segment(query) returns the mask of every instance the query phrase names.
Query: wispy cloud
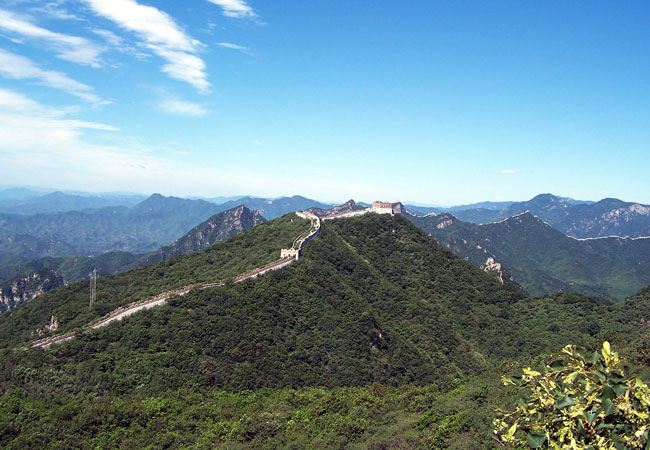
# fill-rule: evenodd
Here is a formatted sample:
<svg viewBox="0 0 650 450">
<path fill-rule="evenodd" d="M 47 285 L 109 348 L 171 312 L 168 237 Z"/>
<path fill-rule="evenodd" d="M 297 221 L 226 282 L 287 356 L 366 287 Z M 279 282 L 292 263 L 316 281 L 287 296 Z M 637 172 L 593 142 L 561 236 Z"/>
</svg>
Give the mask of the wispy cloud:
<svg viewBox="0 0 650 450">
<path fill-rule="evenodd" d="M 67 111 L 46 106 L 36 102 L 16 92 L 0 88 L 0 152 L 11 153 L 47 148 L 49 146 L 58 146 L 62 148 L 75 142 L 77 138 L 83 129 L 90 129 L 112 131 L 116 128 L 107 125 L 65 118 Z"/>
<path fill-rule="evenodd" d="M 28 58 L 0 49 L 0 75 L 7 78 L 24 80 L 25 79 L 33 79 L 39 84 L 62 90 L 70 94 L 98 105 L 104 104 L 109 102 L 101 100 L 94 92 L 94 88 L 70 78 L 63 73 L 56 71 L 43 70 Z"/>
<path fill-rule="evenodd" d="M 225 42 L 220 42 L 216 44 L 221 47 L 230 49 L 240 51 L 249 55 L 250 55 L 250 51 L 248 47 L 242 46 L 237 44 Z"/>
<path fill-rule="evenodd" d="M 19 35 L 28 38 L 43 41 L 57 52 L 57 56 L 62 59 L 84 65 L 88 65 L 92 67 L 100 67 L 101 63 L 100 54 L 104 51 L 103 47 L 99 46 L 84 38 L 50 31 L 50 30 L 37 26 L 27 19 L 19 16 L 7 10 L 0 9 L 0 28 L 10 33 Z"/>
<path fill-rule="evenodd" d="M 143 45 L 168 62 L 161 69 L 171 77 L 189 83 L 201 91 L 206 91 L 210 85 L 208 81 L 203 60 L 196 55 L 203 45 L 198 41 L 187 35 L 168 14 L 154 7 L 140 4 L 133 0 L 85 0 L 94 12 L 114 22 L 123 28 L 135 33 L 144 41 Z"/>
<path fill-rule="evenodd" d="M 159 104 L 159 109 L 165 112 L 173 114 L 178 114 L 193 117 L 199 117 L 204 115 L 208 112 L 204 107 L 198 104 L 186 101 L 175 99 L 169 99 L 164 101 Z"/>
<path fill-rule="evenodd" d="M 509 175 L 516 174 L 517 172 L 517 170 L 509 169 L 503 169 L 499 172 L 502 174 Z"/>
<path fill-rule="evenodd" d="M 0 109 L 18 112 L 37 112 L 43 114 L 52 115 L 56 116 L 61 114 L 61 112 L 56 112 L 50 108 L 42 105 L 16 92 L 6 89 L 0 88 Z"/>
<path fill-rule="evenodd" d="M 24 175 L 37 174 L 29 182 L 61 182 L 61 180 L 74 180 L 86 186 L 95 186 L 100 179 L 125 180 L 146 172 L 148 168 L 160 166 L 159 162 L 147 153 L 142 151 L 88 143 L 83 137 L 88 130 L 103 132 L 116 131 L 114 127 L 99 123 L 70 119 L 66 110 L 52 108 L 38 103 L 16 92 L 0 88 L 0 164 Z M 166 164 L 165 173 L 169 172 L 170 164 Z"/>
<path fill-rule="evenodd" d="M 131 55 L 139 59 L 145 60 L 149 58 L 150 54 L 136 48 L 128 43 L 121 37 L 111 31 L 99 28 L 91 29 L 91 31 L 95 34 L 101 37 L 114 49 L 120 52 Z"/>
<path fill-rule="evenodd" d="M 222 8 L 224 15 L 228 17 L 239 18 L 254 18 L 258 16 L 251 7 L 243 0 L 207 0 L 211 3 L 217 5 Z"/>
<path fill-rule="evenodd" d="M 192 160 L 183 149 L 149 146 L 138 141 L 114 132 L 115 128 L 105 124 L 71 119 L 67 111 L 42 105 L 13 91 L 0 88 L 0 167 L 12 169 L 5 170 L 3 182 L 10 184 L 54 185 L 63 189 L 81 189 L 97 191 L 125 190 L 211 196 L 218 192 L 224 193 L 247 192 L 268 196 L 278 196 L 299 192 L 308 196 L 324 195 L 330 198 L 347 198 L 350 192 L 365 198 L 389 197 L 389 187 L 357 184 L 346 179 L 323 179 L 310 173 L 287 177 L 270 172 L 265 167 L 246 171 L 237 171 L 223 165 L 223 161 Z M 93 143 L 96 136 L 109 145 Z M 319 186 L 310 190 L 309 186 Z"/>
</svg>

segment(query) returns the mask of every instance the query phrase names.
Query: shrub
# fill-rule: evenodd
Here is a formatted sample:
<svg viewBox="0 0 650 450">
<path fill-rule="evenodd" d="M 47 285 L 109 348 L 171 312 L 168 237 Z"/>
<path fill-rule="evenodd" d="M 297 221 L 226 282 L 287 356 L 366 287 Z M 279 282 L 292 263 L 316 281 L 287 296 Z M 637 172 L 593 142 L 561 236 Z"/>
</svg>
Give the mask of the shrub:
<svg viewBox="0 0 650 450">
<path fill-rule="evenodd" d="M 524 390 L 524 397 L 516 401 L 516 410 L 502 413 L 493 421 L 495 437 L 504 447 L 517 448 L 532 448 L 613 450 L 650 448 L 648 437 L 650 426 L 650 388 L 638 378 L 626 378 L 618 354 L 612 351 L 608 342 L 604 342 L 601 351 L 589 355 L 585 349 L 570 345 L 564 348 L 560 357 L 548 365 L 543 360 L 540 372 L 526 367 L 521 376 L 503 377 L 504 384 L 517 386 Z"/>
</svg>

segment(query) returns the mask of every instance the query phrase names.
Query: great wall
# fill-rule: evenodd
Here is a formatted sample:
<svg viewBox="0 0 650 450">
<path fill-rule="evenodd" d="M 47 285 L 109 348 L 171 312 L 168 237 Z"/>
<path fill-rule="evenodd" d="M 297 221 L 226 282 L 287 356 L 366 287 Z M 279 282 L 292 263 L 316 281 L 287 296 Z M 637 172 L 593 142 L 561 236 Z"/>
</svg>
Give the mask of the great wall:
<svg viewBox="0 0 650 450">
<path fill-rule="evenodd" d="M 300 259 L 300 253 L 306 243 L 320 234 L 321 228 L 321 220 L 331 220 L 356 216 L 368 213 L 387 214 L 400 214 L 403 208 L 400 203 L 394 205 L 386 202 L 374 202 L 372 207 L 320 217 L 308 211 L 294 212 L 297 216 L 310 221 L 310 227 L 304 232 L 297 236 L 290 248 L 280 250 L 280 259 L 262 267 L 251 270 L 240 275 L 233 280 L 236 283 L 262 275 L 270 271 L 278 270 Z M 49 348 L 49 346 L 69 340 L 82 333 L 102 327 L 143 310 L 149 309 L 165 303 L 171 297 L 185 295 L 193 289 L 205 289 L 223 286 L 225 282 L 217 282 L 187 285 L 180 288 L 162 293 L 148 299 L 136 302 L 117 308 L 108 314 L 85 326 L 81 330 L 69 332 L 64 334 L 46 337 L 32 342 L 29 347 Z"/>
</svg>

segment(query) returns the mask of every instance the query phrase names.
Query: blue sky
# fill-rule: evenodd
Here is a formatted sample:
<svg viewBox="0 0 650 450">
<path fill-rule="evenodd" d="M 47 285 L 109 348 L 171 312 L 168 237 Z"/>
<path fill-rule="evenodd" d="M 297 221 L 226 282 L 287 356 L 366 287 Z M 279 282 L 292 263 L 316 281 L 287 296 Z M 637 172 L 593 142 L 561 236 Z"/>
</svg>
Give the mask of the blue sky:
<svg viewBox="0 0 650 450">
<path fill-rule="evenodd" d="M 187 196 L 251 195 L 274 196 L 299 194 L 328 201 L 387 199 L 433 204 L 455 204 L 489 200 L 524 200 L 543 192 L 583 199 L 615 198 L 650 203 L 650 185 L 647 160 L 650 153 L 650 4 L 646 2 L 476 2 L 187 0 L 183 1 L 104 0 L 0 1 L 0 165 L 4 168 L 2 184 L 33 185 L 98 192 L 114 190 Z"/>
</svg>

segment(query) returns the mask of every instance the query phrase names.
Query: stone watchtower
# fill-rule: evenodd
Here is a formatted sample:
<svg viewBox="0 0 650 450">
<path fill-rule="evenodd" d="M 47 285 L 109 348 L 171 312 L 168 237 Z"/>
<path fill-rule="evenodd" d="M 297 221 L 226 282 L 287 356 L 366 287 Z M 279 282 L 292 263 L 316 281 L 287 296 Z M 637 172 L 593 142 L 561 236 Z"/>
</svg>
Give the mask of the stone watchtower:
<svg viewBox="0 0 650 450">
<path fill-rule="evenodd" d="M 376 213 L 379 214 L 394 214 L 392 205 L 390 202 L 374 201 L 372 207 L 371 206 L 371 211 Z"/>
<path fill-rule="evenodd" d="M 298 249 L 290 248 L 288 249 L 281 249 L 281 253 L 280 257 L 281 259 L 286 258 L 293 258 L 297 260 L 299 259 L 299 255 L 300 251 Z"/>
</svg>

